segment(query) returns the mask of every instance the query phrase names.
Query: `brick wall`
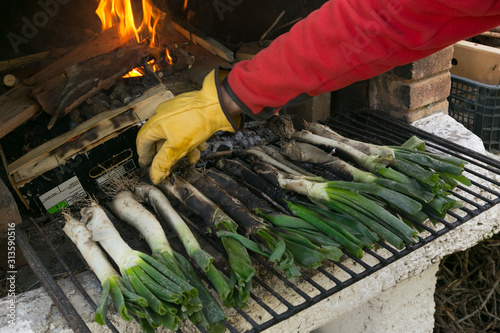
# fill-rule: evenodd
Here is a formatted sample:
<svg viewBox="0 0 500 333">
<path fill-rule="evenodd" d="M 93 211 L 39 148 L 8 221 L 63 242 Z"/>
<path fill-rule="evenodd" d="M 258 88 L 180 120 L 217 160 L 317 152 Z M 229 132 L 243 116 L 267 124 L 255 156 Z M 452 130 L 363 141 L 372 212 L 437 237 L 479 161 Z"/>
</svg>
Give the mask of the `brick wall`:
<svg viewBox="0 0 500 333">
<path fill-rule="evenodd" d="M 383 74 L 369 80 L 368 89 L 369 108 L 386 112 L 392 116 L 406 121 L 411 122 L 436 113 L 448 113 L 448 104 L 447 99 L 450 89 L 450 74 L 451 62 L 453 55 L 453 47 L 451 46 L 428 57 L 404 66 L 397 67 Z"/>
</svg>

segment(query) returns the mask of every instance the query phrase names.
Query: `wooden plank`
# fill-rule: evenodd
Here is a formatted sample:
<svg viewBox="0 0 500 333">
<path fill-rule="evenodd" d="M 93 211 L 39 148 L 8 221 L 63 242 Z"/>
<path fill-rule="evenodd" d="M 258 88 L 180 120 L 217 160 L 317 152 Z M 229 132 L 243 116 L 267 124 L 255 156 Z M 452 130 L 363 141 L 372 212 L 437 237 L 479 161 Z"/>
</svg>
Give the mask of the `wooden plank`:
<svg viewBox="0 0 500 333">
<path fill-rule="evenodd" d="M 450 71 L 453 74 L 483 83 L 493 85 L 500 85 L 500 49 L 466 41 L 460 41 L 454 45 L 453 65 Z"/>
<path fill-rule="evenodd" d="M 129 110 L 143 121 L 151 115 L 159 102 L 173 98 L 172 93 L 162 86 L 157 86 L 150 89 L 142 96 L 123 108 L 102 113 L 90 119 L 68 132 L 36 148 L 12 163 L 6 167 L 7 172 L 14 178 L 17 186 L 21 186 L 41 174 L 63 163 L 69 158 L 98 145 L 121 132 L 114 124 L 112 128 L 108 124 L 114 123 L 114 117 Z M 172 27 L 167 24 L 165 29 L 161 30 L 163 40 L 169 40 L 169 47 L 174 47 L 175 43 L 195 57 L 196 61 L 193 66 L 188 72 L 188 79 L 199 86 L 207 74 L 216 67 L 231 68 L 230 63 L 206 50 L 200 45 L 192 43 L 186 43 L 187 39 Z M 173 88 L 175 95 L 192 90 L 196 87 L 186 81 L 166 83 L 167 89 Z M 159 96 L 154 107 L 143 109 L 132 106 L 142 100 L 146 100 L 163 93 L 163 97 Z M 89 141 L 87 135 L 81 135 L 85 132 L 99 125 L 97 132 L 98 136 Z M 69 140 L 73 139 L 80 135 L 79 139 L 71 140 L 79 143 L 67 144 Z M 121 122 L 119 126 L 123 130 L 127 125 Z M 137 120 L 128 126 L 137 125 Z M 108 131 L 112 132 L 106 135 Z"/>
<path fill-rule="evenodd" d="M 38 53 L 26 56 L 13 59 L 6 60 L 4 61 L 0 61 L 0 73 L 16 70 L 43 60 L 47 58 L 50 52 L 46 51 L 44 52 Z"/>
<path fill-rule="evenodd" d="M 72 50 L 78 46 L 71 46 L 63 48 L 50 50 L 17 58 L 1 61 L 0 62 L 0 73 L 13 72 L 25 68 L 29 66 L 33 66 L 43 61 L 47 62 L 51 59 L 57 59 L 63 56 L 67 53 Z"/>
<path fill-rule="evenodd" d="M 0 139 L 22 124 L 33 116 L 40 110 L 40 106 L 34 99 L 30 97 L 31 88 L 21 84 L 20 84 L 0 96 Z"/>
<path fill-rule="evenodd" d="M 126 39 L 119 37 L 116 28 L 110 28 L 97 35 L 66 54 L 31 77 L 25 80 L 26 85 L 36 85 L 56 77 L 64 74 L 64 69 L 94 57 L 98 55 L 107 53 L 124 44 Z"/>
<path fill-rule="evenodd" d="M 30 208 L 28 203 L 19 190 L 19 189 L 16 185 L 16 183 L 13 176 L 7 173 L 7 177 L 11 185 L 21 201 L 27 209 L 31 209 Z M 4 152 L 3 148 L 0 144 L 0 156 L 2 160 L 2 162 L 5 168 L 7 165 L 7 159 Z"/>
<path fill-rule="evenodd" d="M 212 53 L 224 59 L 229 62 L 233 62 L 235 60 L 234 53 L 226 47 L 214 39 L 210 37 L 202 37 L 195 34 L 182 27 L 176 23 L 170 20 L 170 24 L 179 32 L 189 40 L 201 46 Z"/>
<path fill-rule="evenodd" d="M 481 36 L 493 38 L 500 38 L 500 32 L 486 31 L 488 32 L 484 32 L 479 35 Z"/>
<path fill-rule="evenodd" d="M 25 165 L 15 173 L 15 178 L 19 186 L 30 181 L 38 176 L 63 164 L 69 159 L 77 155 L 85 152 L 115 136 L 115 131 L 120 131 L 138 123 L 138 119 L 134 112 L 126 112 L 115 116 L 114 118 L 106 120 L 102 122 L 81 134 L 79 137 L 60 146 L 50 152 L 51 153 L 35 163 Z"/>
<path fill-rule="evenodd" d="M 47 142 L 31 151 L 6 167 L 7 173 L 14 175 L 17 182 L 26 182 L 45 172 L 54 168 L 63 163 L 68 159 L 83 151 L 97 142 L 117 131 L 126 127 L 135 125 L 149 118 L 160 103 L 174 97 L 173 94 L 162 85 L 158 85 L 150 89 L 142 96 L 121 108 L 104 112 L 94 117 L 79 125 L 72 130 L 52 140 Z"/>
</svg>

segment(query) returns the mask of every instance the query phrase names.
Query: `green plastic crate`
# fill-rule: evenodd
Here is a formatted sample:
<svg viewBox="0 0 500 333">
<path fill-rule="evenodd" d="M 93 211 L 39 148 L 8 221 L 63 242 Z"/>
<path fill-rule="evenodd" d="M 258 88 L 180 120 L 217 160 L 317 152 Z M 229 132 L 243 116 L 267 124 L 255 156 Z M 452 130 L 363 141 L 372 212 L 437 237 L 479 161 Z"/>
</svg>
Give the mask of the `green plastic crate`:
<svg viewBox="0 0 500 333">
<path fill-rule="evenodd" d="M 451 75 L 451 89 L 449 99 L 449 115 L 451 116 L 482 139 L 486 149 L 492 153 L 496 153 L 500 152 L 500 86 L 485 84 L 459 76 Z"/>
</svg>

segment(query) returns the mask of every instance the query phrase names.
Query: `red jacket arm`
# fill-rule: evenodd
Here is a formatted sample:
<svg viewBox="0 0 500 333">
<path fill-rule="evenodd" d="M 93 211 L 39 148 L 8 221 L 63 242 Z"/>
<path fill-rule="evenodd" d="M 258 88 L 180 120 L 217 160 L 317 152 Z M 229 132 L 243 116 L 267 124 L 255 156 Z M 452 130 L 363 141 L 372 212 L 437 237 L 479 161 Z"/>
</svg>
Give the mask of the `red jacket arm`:
<svg viewBox="0 0 500 333">
<path fill-rule="evenodd" d="M 252 60 L 239 62 L 230 73 L 227 79 L 227 83 L 237 103 L 256 115 L 266 107 L 279 108 L 294 98 L 304 93 L 311 96 L 339 89 L 355 82 L 373 77 L 397 66 L 409 63 L 427 56 L 458 41 L 500 25 L 500 0 L 335 0 L 331 0 L 299 22 L 286 34 L 279 37 L 267 48 L 258 53 Z"/>
</svg>

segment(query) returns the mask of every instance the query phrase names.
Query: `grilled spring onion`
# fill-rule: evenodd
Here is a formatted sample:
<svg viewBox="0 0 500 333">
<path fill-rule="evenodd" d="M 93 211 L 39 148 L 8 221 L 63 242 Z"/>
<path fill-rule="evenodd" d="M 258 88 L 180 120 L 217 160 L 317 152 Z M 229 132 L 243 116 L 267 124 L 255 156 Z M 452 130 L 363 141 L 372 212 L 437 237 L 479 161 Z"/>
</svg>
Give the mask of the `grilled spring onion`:
<svg viewBox="0 0 500 333">
<path fill-rule="evenodd" d="M 327 127 L 319 124 L 312 124 L 309 129 L 317 134 L 307 131 L 303 131 L 293 134 L 296 139 L 316 145 L 324 146 L 338 150 L 348 155 L 361 167 L 382 178 L 386 178 L 385 182 L 390 181 L 395 182 L 400 187 L 406 187 L 406 191 L 414 198 L 422 199 L 423 211 L 427 214 L 433 214 L 444 217 L 448 209 L 462 207 L 461 203 L 448 197 L 447 191 L 454 188 L 460 182 L 466 185 L 470 185 L 470 181 L 462 174 L 465 162 L 457 158 L 432 154 L 425 151 L 425 143 L 414 136 L 400 147 L 377 146 L 344 138 Z M 382 179 L 377 182 L 382 183 Z"/>
<path fill-rule="evenodd" d="M 257 209 L 261 212 L 272 212 L 277 209 L 269 202 L 263 198 L 257 196 L 248 189 L 237 183 L 234 179 L 227 175 L 213 169 L 206 170 L 206 175 L 216 183 L 222 188 L 226 190 L 230 195 L 237 199 L 241 202 L 255 214 Z"/>
<path fill-rule="evenodd" d="M 150 203 L 164 220 L 172 227 L 179 237 L 185 248 L 189 256 L 193 258 L 206 275 L 213 285 L 225 305 L 231 305 L 229 301 L 232 297 L 232 291 L 228 284 L 228 280 L 221 272 L 217 270 L 213 264 L 213 257 L 203 250 L 194 236 L 182 219 L 172 207 L 169 201 L 160 190 L 153 186 L 149 185 L 137 185 L 134 190 L 142 199 Z M 174 254 L 169 245 L 163 230 L 160 224 L 153 214 L 138 202 L 130 192 L 126 191 L 122 191 L 116 195 L 112 202 L 113 210 L 121 219 L 135 227 L 146 240 L 155 254 L 160 254 L 163 259 L 166 253 L 172 257 L 167 260 L 169 261 L 175 260 Z"/>
<path fill-rule="evenodd" d="M 260 146 L 262 147 L 257 147 L 260 149 L 271 158 L 278 161 L 283 164 L 286 165 L 292 169 L 296 170 L 300 174 L 308 176 L 315 176 L 315 175 L 291 162 L 288 160 L 286 158 L 278 149 L 268 146 Z"/>
<path fill-rule="evenodd" d="M 258 159 L 263 160 L 265 159 L 269 164 L 286 172 L 293 175 L 304 175 L 304 172 L 302 170 L 298 169 L 293 165 L 289 165 L 289 164 L 282 161 L 277 160 L 266 153 L 261 147 L 255 146 L 256 147 L 251 147 L 245 150 L 244 153 L 255 157 Z"/>
<path fill-rule="evenodd" d="M 293 241 L 297 242 L 303 246 L 326 255 L 328 259 L 335 261 L 339 260 L 342 253 L 338 247 L 338 243 L 332 244 L 330 239 L 327 240 L 323 237 L 314 238 L 309 230 L 304 232 L 301 228 L 306 222 L 298 218 L 280 213 L 277 213 L 275 208 L 262 198 L 258 197 L 246 188 L 242 186 L 230 177 L 214 170 L 207 170 L 207 176 L 217 183 L 220 187 L 225 189 L 232 196 L 240 201 L 249 209 L 254 213 L 259 215 L 271 223 L 276 227 L 282 229 L 287 232 L 281 235 L 284 239 L 290 241 L 293 236 Z M 298 262 L 302 261 L 297 259 L 297 255 L 293 255 Z M 275 232 L 279 232 L 277 228 Z"/>
<path fill-rule="evenodd" d="M 372 244 L 379 240 L 378 236 L 367 228 L 361 223 L 348 216 L 338 214 L 326 209 L 313 204 L 303 203 L 288 201 L 287 204 L 290 211 L 295 212 L 294 216 L 285 215 L 277 213 L 265 214 L 259 214 L 275 225 L 286 228 L 292 228 L 296 231 L 307 237 L 314 243 L 323 246 L 331 246 L 340 247 L 340 243 L 336 242 L 332 243 L 334 237 L 329 236 L 332 232 L 335 235 L 339 234 L 362 247 L 366 247 L 371 248 Z M 331 241 L 325 241 L 323 237 L 328 237 Z M 321 219 L 321 223 L 316 221 Z M 297 216 L 306 217 L 301 218 Z"/>
<path fill-rule="evenodd" d="M 285 239 L 286 233 L 284 230 L 278 230 L 261 218 L 250 212 L 244 205 L 221 188 L 212 180 L 198 172 L 192 170 L 186 176 L 186 180 L 223 209 L 225 213 L 231 217 L 242 229 L 245 235 L 232 234 L 220 232 L 217 234 L 235 238 L 249 250 L 267 257 L 270 262 L 276 263 L 275 269 L 283 270 L 290 279 L 301 275 L 300 271 L 294 261 L 294 251 L 303 251 L 297 254 L 302 257 L 305 250 L 299 246 L 293 247 L 290 239 Z M 303 263 L 316 268 L 326 256 L 321 253 L 314 253 Z"/>
<path fill-rule="evenodd" d="M 177 275 L 155 259 L 141 252 L 131 249 L 121 237 L 104 211 L 98 204 L 94 203 L 81 210 L 82 220 L 92 234 L 92 239 L 100 244 L 120 269 L 125 286 L 147 300 L 153 321 L 149 324 L 154 327 L 164 326 L 172 330 L 177 330 L 180 320 L 184 318 L 184 314 L 179 311 L 186 307 L 193 298 L 194 288 L 183 288 L 184 283 L 176 283 L 178 280 Z"/>
<path fill-rule="evenodd" d="M 96 275 L 100 282 L 103 289 L 96 312 L 94 319 L 99 325 L 104 325 L 106 320 L 108 305 L 108 299 L 110 295 L 120 315 L 124 320 L 129 321 L 134 320 L 130 313 L 138 315 L 145 319 L 148 314 L 143 309 L 149 305 L 146 299 L 127 289 L 119 273 L 114 269 L 101 249 L 92 239 L 90 231 L 86 228 L 84 224 L 72 217 L 68 216 L 63 230 L 76 246 L 80 252 L 90 268 Z M 146 319 L 145 325 L 149 325 Z"/>
<path fill-rule="evenodd" d="M 160 256 L 170 264 L 166 267 L 172 267 L 172 271 L 176 273 L 172 278 L 176 279 L 176 283 L 183 284 L 186 290 L 190 291 L 183 296 L 188 300 L 197 297 L 197 290 L 181 279 L 182 275 L 179 271 L 172 249 L 160 224 L 154 216 L 144 207 L 140 203 L 136 201 L 131 192 L 127 191 L 120 191 L 114 198 L 111 204 L 112 211 L 123 221 L 136 228 L 146 241 L 151 249 L 153 256 Z"/>
<path fill-rule="evenodd" d="M 175 175 L 171 175 L 170 179 L 159 184 L 158 187 L 168 195 L 180 201 L 184 206 L 203 219 L 205 223 L 211 231 L 219 237 L 226 252 L 231 270 L 231 276 L 230 281 L 235 281 L 238 289 L 238 299 L 236 302 L 238 306 L 242 307 L 243 303 L 247 301 L 250 295 L 251 280 L 255 273 L 255 269 L 252 264 L 246 248 L 238 241 L 232 237 L 221 235 L 225 233 L 237 235 L 237 231 L 238 225 L 228 216 L 213 202 L 197 189 L 185 180 Z"/>
<path fill-rule="evenodd" d="M 363 241 L 366 246 L 370 245 L 379 240 L 378 236 L 367 228 L 366 226 L 353 218 L 347 215 L 338 214 L 333 212 L 327 208 L 323 208 L 313 204 L 305 203 L 301 202 L 300 205 L 319 214 L 324 221 L 328 224 L 331 222 L 339 225 L 346 230 L 356 237 Z"/>
<path fill-rule="evenodd" d="M 234 159 L 219 159 L 216 164 L 217 168 L 223 171 L 227 174 L 238 178 L 244 180 L 248 184 L 250 184 L 261 192 L 264 193 L 276 203 L 284 208 L 285 205 L 283 200 L 290 200 L 289 193 L 278 187 L 272 185 L 263 178 L 255 173 L 247 167 L 241 162 Z"/>
<path fill-rule="evenodd" d="M 346 183 L 339 187 L 337 182 L 325 182 L 322 178 L 301 176 L 295 176 L 282 172 L 267 164 L 258 162 L 254 166 L 256 172 L 278 186 L 303 195 L 307 196 L 311 201 L 333 207 L 337 210 L 358 220 L 381 237 L 398 248 L 403 246 L 403 240 L 409 243 L 415 242 L 416 233 L 414 230 L 382 207 L 378 203 L 371 200 L 358 193 L 359 188 L 359 184 L 352 183 L 353 187 L 351 191 L 348 187 L 350 183 Z"/>
<path fill-rule="evenodd" d="M 182 285 L 188 290 L 191 286 L 196 289 L 191 289 L 191 301 L 183 306 L 183 310 L 188 315 L 190 320 L 195 324 L 199 322 L 204 327 L 210 332 L 219 332 L 224 330 L 223 326 L 220 322 L 225 319 L 225 315 L 218 303 L 204 285 L 187 260 L 171 248 L 163 229 L 157 219 L 136 200 L 130 192 L 126 191 L 122 191 L 117 194 L 111 204 L 113 211 L 124 221 L 135 227 L 146 240 L 152 251 L 152 256 L 162 263 L 173 272 L 177 276 L 171 276 L 177 283 Z M 136 188 L 136 193 L 144 200 L 150 202 L 156 202 L 159 200 L 148 191 L 148 187 L 144 188 L 139 185 Z"/>
<path fill-rule="evenodd" d="M 415 216 L 422 208 L 422 204 L 410 198 L 412 197 L 421 200 L 425 202 L 428 194 L 432 197 L 434 196 L 426 191 L 422 193 L 415 191 L 412 192 L 408 187 L 396 182 L 378 177 L 369 172 L 361 170 L 344 161 L 339 158 L 326 153 L 321 149 L 309 144 L 297 142 L 299 143 L 289 143 L 283 146 L 281 151 L 293 161 L 312 163 L 320 166 L 328 171 L 341 176 L 344 180 L 372 184 L 374 185 L 366 188 L 367 189 L 371 188 L 376 192 L 370 193 L 385 201 L 388 204 L 396 207 L 402 211 Z"/>
<path fill-rule="evenodd" d="M 423 141 L 414 136 L 402 145 L 398 147 L 380 146 L 348 139 L 340 135 L 329 128 L 321 124 L 315 123 L 310 126 L 309 130 L 313 133 L 337 141 L 341 140 L 351 147 L 362 151 L 364 149 L 369 151 L 364 154 L 383 156 L 391 155 L 390 164 L 400 172 L 416 179 L 421 183 L 433 188 L 437 187 L 439 190 L 444 191 L 455 188 L 459 182 L 470 187 L 470 182 L 466 177 L 462 175 L 466 161 L 455 157 L 442 155 L 433 154 L 426 151 L 426 146 Z"/>
</svg>

